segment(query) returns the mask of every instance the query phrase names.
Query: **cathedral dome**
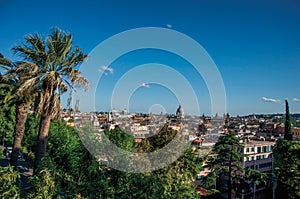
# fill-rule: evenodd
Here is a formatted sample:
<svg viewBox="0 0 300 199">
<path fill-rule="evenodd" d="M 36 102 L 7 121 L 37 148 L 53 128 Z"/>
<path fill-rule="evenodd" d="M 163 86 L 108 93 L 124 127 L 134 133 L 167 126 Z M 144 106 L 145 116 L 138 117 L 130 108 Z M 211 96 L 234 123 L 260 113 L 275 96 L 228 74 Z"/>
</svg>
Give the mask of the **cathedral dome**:
<svg viewBox="0 0 300 199">
<path fill-rule="evenodd" d="M 184 111 L 182 107 L 181 106 L 180 104 L 176 112 L 176 116 L 179 118 L 184 118 Z"/>
</svg>

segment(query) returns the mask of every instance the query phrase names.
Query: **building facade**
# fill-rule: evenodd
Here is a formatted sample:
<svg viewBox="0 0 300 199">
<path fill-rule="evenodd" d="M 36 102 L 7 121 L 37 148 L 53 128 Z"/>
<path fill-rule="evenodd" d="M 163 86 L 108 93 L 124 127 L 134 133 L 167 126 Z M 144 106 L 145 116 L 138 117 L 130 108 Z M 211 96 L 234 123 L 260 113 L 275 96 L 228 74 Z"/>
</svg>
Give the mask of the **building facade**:
<svg viewBox="0 0 300 199">
<path fill-rule="evenodd" d="M 274 160 L 273 157 L 272 150 L 276 142 L 265 141 L 261 141 L 249 140 L 242 143 L 243 147 L 241 151 L 244 156 L 242 160 L 242 164 L 244 168 L 249 168 L 268 174 L 269 178 L 267 180 L 266 185 L 262 184 L 260 185 L 256 185 L 251 181 L 247 181 L 243 186 L 238 192 L 232 191 L 232 198 L 247 199 L 259 199 L 272 198 L 273 194 L 272 186 L 272 176 Z M 221 175 L 217 180 L 217 187 L 221 192 L 223 197 L 227 199 L 228 186 L 227 188 L 228 176 L 226 175 Z"/>
</svg>

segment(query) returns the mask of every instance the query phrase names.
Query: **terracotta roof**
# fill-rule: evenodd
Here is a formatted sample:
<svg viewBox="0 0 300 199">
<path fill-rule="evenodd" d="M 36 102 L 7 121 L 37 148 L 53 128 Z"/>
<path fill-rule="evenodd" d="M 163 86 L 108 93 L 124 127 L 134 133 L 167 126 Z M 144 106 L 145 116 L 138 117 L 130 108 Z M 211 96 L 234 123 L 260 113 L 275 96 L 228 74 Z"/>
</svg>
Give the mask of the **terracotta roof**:
<svg viewBox="0 0 300 199">
<path fill-rule="evenodd" d="M 208 190 L 201 187 L 197 187 L 196 189 L 197 193 L 201 196 L 208 196 L 212 194 L 212 192 Z"/>
</svg>

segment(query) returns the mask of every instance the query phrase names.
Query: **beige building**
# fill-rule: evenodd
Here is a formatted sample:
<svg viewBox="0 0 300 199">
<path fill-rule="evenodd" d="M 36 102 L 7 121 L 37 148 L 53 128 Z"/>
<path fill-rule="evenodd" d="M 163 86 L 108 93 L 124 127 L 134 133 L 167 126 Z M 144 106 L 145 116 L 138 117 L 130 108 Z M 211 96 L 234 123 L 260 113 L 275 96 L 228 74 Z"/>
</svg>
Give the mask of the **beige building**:
<svg viewBox="0 0 300 199">
<path fill-rule="evenodd" d="M 263 172 L 268 171 L 272 171 L 272 166 L 273 160 L 272 151 L 273 147 L 275 144 L 275 142 L 263 141 L 254 141 L 250 140 L 252 141 L 246 142 L 244 144 L 244 154 L 246 155 L 244 158 L 244 168 L 249 167 L 253 169 L 258 170 Z"/>
<path fill-rule="evenodd" d="M 248 142 L 243 143 L 244 147 L 243 151 L 245 155 L 244 159 L 243 164 L 245 168 L 249 168 L 263 172 L 270 173 L 270 177 L 272 172 L 273 168 L 274 161 L 272 151 L 273 148 L 276 143 L 275 142 L 265 141 L 252 141 L 252 140 Z M 249 189 L 244 191 L 243 195 L 242 193 L 242 198 L 250 198 L 248 199 L 254 198 L 258 199 L 259 198 L 272 198 L 272 185 L 271 176 L 268 182 L 267 181 L 267 186 L 257 186 L 252 183 L 249 184 Z"/>
<path fill-rule="evenodd" d="M 264 141 L 258 141 L 250 140 L 242 143 L 243 147 L 242 151 L 244 155 L 242 162 L 244 168 L 250 168 L 261 172 L 268 173 L 270 177 L 267 181 L 267 185 L 256 185 L 250 181 L 245 185 L 241 191 L 237 192 L 232 191 L 232 198 L 255 199 L 259 199 L 272 198 L 273 191 L 272 188 L 272 180 L 271 175 L 272 173 L 274 160 L 273 157 L 272 150 L 276 142 Z M 228 176 L 221 175 L 217 182 L 218 185 L 223 197 L 227 198 L 227 191 L 228 187 L 227 186 Z"/>
</svg>

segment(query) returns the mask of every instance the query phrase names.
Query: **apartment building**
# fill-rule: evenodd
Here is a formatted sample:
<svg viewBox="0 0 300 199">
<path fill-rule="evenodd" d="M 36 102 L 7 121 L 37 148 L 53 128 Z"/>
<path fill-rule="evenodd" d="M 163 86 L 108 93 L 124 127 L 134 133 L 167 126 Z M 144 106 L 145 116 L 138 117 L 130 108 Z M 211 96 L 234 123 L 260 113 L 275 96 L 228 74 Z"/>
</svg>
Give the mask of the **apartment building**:
<svg viewBox="0 0 300 199">
<path fill-rule="evenodd" d="M 254 141 L 252 140 L 248 142 L 243 143 L 244 147 L 243 151 L 245 155 L 244 160 L 244 168 L 249 167 L 252 169 L 258 170 L 262 172 L 272 171 L 273 160 L 272 151 L 273 148 L 275 144 L 275 142 L 265 141 Z"/>
<path fill-rule="evenodd" d="M 249 140 L 242 143 L 243 147 L 242 151 L 244 155 L 243 159 L 241 160 L 244 168 L 250 168 L 262 172 L 270 174 L 270 178 L 267 181 L 266 185 L 260 184 L 262 185 L 255 185 L 252 181 L 248 181 L 246 185 L 243 185 L 243 189 L 238 192 L 232 192 L 232 198 L 249 199 L 259 199 L 272 198 L 273 193 L 272 186 L 272 175 L 271 175 L 273 168 L 274 161 L 273 157 L 272 150 L 276 142 L 264 141 Z M 227 192 L 228 186 L 227 188 L 228 176 L 226 175 L 221 175 L 217 180 L 217 185 L 221 191 L 223 197 L 227 198 Z"/>
<path fill-rule="evenodd" d="M 272 181 L 271 174 L 273 170 L 274 159 L 273 157 L 272 150 L 274 146 L 276 143 L 275 142 L 265 141 L 256 141 L 250 140 L 252 141 L 245 142 L 243 143 L 244 149 L 243 147 L 243 151 L 245 155 L 243 162 L 243 166 L 246 168 L 250 168 L 261 172 L 269 173 L 270 175 L 270 180 L 269 178 L 266 185 L 262 185 L 256 186 L 254 183 L 250 182 L 249 184 L 249 188 L 244 190 L 242 194 L 242 198 L 249 199 L 256 198 L 254 199 L 265 198 L 272 198 Z"/>
</svg>

